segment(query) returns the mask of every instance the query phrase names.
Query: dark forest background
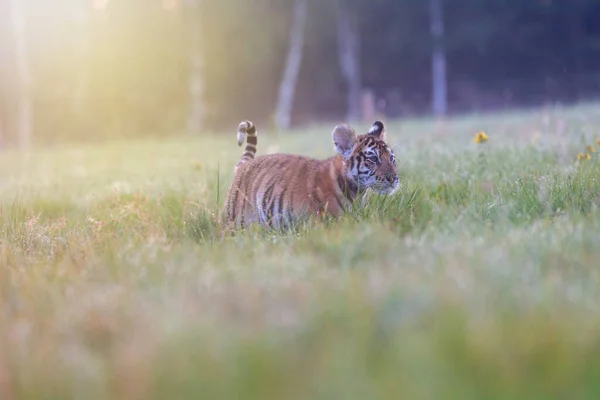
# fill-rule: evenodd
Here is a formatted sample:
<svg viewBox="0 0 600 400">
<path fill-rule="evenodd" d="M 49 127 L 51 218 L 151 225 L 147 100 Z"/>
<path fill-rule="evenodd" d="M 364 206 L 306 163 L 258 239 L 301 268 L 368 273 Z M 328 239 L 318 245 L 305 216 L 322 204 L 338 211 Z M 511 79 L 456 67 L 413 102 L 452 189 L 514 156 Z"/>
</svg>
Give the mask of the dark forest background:
<svg viewBox="0 0 600 400">
<path fill-rule="evenodd" d="M 178 0 L 6 0 L 0 3 L 0 136 L 3 145 L 39 143 L 148 135 L 172 135 L 188 131 L 194 134 L 223 129 L 230 131 L 245 117 L 272 129 L 323 121 L 370 118 L 381 115 L 388 119 L 431 114 L 443 115 L 534 106 L 555 101 L 566 103 L 595 99 L 600 92 L 600 0 Z M 286 98 L 291 98 L 289 117 L 286 121 Z"/>
</svg>

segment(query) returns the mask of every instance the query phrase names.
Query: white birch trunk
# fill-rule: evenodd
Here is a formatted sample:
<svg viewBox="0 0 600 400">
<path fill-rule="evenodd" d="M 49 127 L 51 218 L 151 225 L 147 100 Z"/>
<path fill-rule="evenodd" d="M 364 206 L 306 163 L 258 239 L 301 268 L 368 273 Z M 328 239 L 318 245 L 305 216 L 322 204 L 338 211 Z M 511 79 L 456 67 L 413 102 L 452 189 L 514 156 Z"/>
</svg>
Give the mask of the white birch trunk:
<svg viewBox="0 0 600 400">
<path fill-rule="evenodd" d="M 186 3 L 190 10 L 188 22 L 189 46 L 189 62 L 190 64 L 188 82 L 189 104 L 189 111 L 187 125 L 187 131 L 195 134 L 199 133 L 204 124 L 205 113 L 204 92 L 204 56 L 202 51 L 201 34 L 201 30 L 198 26 L 198 11 L 199 7 L 198 0 L 187 0 Z"/>
<path fill-rule="evenodd" d="M 30 146 L 32 129 L 32 115 L 33 107 L 31 95 L 31 75 L 28 57 L 24 10 L 22 0 L 8 0 L 9 13 L 13 31 L 13 36 L 15 48 L 15 63 L 17 78 L 17 125 L 17 132 L 19 148 L 26 151 Z"/>
<path fill-rule="evenodd" d="M 293 8 L 293 20 L 290 35 L 288 52 L 283 76 L 280 83 L 278 97 L 275 114 L 275 123 L 278 129 L 288 129 L 291 125 L 291 117 L 294 97 L 303 55 L 304 40 L 307 15 L 308 0 L 295 0 Z"/>
<path fill-rule="evenodd" d="M 358 31 L 357 23 L 344 1 L 338 2 L 338 40 L 339 62 L 342 74 L 347 83 L 347 113 L 346 117 L 348 121 L 357 121 L 361 119 L 361 106 L 362 88 L 360 62 L 360 39 Z"/>
<path fill-rule="evenodd" d="M 432 55 L 432 95 L 433 111 L 436 116 L 444 116 L 447 112 L 447 88 L 446 65 L 446 58 L 444 46 L 442 42 L 444 37 L 443 11 L 442 0 L 430 0 L 430 29 L 434 44 Z"/>
</svg>

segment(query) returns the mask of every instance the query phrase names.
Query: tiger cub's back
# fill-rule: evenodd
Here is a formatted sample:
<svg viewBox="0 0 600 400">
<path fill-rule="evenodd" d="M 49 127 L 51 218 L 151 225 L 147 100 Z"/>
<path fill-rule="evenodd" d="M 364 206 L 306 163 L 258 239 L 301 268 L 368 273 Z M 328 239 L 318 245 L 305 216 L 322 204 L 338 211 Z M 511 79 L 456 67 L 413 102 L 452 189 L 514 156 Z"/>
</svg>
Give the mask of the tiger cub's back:
<svg viewBox="0 0 600 400">
<path fill-rule="evenodd" d="M 227 222 L 237 227 L 243 227 L 253 223 L 279 228 L 288 227 L 312 214 L 327 213 L 337 215 L 341 214 L 343 205 L 342 200 L 338 198 L 335 188 L 331 183 L 331 175 L 330 166 L 326 162 L 298 155 L 288 154 L 272 154 L 258 157 L 238 167 L 232 185 L 225 202 L 225 209 Z"/>
</svg>

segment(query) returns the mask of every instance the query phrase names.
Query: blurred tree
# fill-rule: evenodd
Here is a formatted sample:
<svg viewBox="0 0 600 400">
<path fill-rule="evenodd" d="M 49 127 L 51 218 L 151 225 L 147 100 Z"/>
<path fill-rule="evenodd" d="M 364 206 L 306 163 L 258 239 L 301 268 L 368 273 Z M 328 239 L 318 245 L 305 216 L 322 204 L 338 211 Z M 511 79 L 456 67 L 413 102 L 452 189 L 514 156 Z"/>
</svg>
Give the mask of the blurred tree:
<svg viewBox="0 0 600 400">
<path fill-rule="evenodd" d="M 9 12 L 12 24 L 15 49 L 14 53 L 16 66 L 18 90 L 17 99 L 17 125 L 18 145 L 21 150 L 27 150 L 30 146 L 33 120 L 32 115 L 33 104 L 31 96 L 31 73 L 30 68 L 24 10 L 23 3 L 21 0 L 8 0 Z"/>
<path fill-rule="evenodd" d="M 439 114 L 530 105 L 559 100 L 565 102 L 595 98 L 600 92 L 600 25 L 600 0 L 356 0 L 317 1 L 301 0 L 129 0 L 125 1 L 89 0 L 8 0 L 0 3 L 0 113 L 5 141 L 26 148 L 31 140 L 58 141 L 68 138 L 86 139 L 143 135 L 168 135 L 186 130 L 198 132 L 212 128 L 229 129 L 241 118 L 251 118 L 258 124 L 264 124 L 270 116 L 278 116 L 280 126 L 360 117 L 360 100 L 363 87 L 376 95 L 378 109 L 390 118 L 435 112 Z M 296 26 L 304 25 L 303 35 L 290 35 Z M 305 6 L 306 15 L 296 11 Z"/>
<path fill-rule="evenodd" d="M 201 46 L 202 42 L 200 38 L 202 31 L 198 23 L 198 14 L 200 10 L 199 0 L 186 0 L 186 5 L 189 9 L 185 11 L 188 17 L 187 22 L 187 26 L 189 33 L 189 42 L 188 49 L 190 61 L 189 70 L 189 107 L 190 111 L 188 116 L 187 127 L 188 132 L 199 133 L 203 125 L 205 111 L 203 82 L 204 78 L 204 55 Z"/>
<path fill-rule="evenodd" d="M 360 11 L 359 9 L 360 3 L 350 0 L 338 0 L 338 12 L 337 17 L 339 64 L 341 70 L 347 86 L 346 107 L 347 105 L 346 119 L 349 121 L 356 121 L 361 119 L 361 95 L 362 91 L 361 66 L 359 19 Z"/>
<path fill-rule="evenodd" d="M 289 35 L 289 46 L 284 70 L 279 87 L 279 92 L 275 115 L 275 124 L 280 129 L 286 129 L 290 127 L 294 96 L 302 60 L 305 34 L 308 4 L 308 0 L 294 0 L 293 13 L 293 20 Z"/>
<path fill-rule="evenodd" d="M 73 87 L 72 104 L 74 116 L 81 120 L 84 111 L 89 87 L 89 70 L 87 66 L 87 61 L 90 54 L 90 32 L 91 2 L 76 0 L 69 0 L 66 4 L 69 10 L 71 17 L 71 22 L 76 33 L 74 37 L 73 61 L 76 65 L 73 78 L 74 82 Z"/>
<path fill-rule="evenodd" d="M 286 0 L 255 0 L 251 1 L 229 0 L 214 1 L 203 0 L 198 22 L 202 30 L 201 41 L 205 62 L 204 73 L 207 127 L 216 128 L 231 128 L 231 121 L 248 118 L 259 124 L 266 122 L 276 108 L 278 89 L 285 64 L 285 56 L 289 48 L 289 33 L 293 20 L 293 2 Z"/>
<path fill-rule="evenodd" d="M 9 23 L 7 2 L 0 3 L 0 150 L 4 147 L 6 143 L 11 141 L 8 136 L 10 131 L 9 117 L 11 113 L 9 105 L 11 103 L 9 100 L 10 94 L 9 80 L 10 70 L 9 65 L 12 65 L 13 56 L 9 49 L 13 47 L 11 41 L 12 37 L 11 33 L 12 29 Z"/>
<path fill-rule="evenodd" d="M 444 45 L 444 28 L 442 0 L 429 0 L 430 12 L 430 28 L 433 41 L 432 56 L 432 103 L 433 113 L 437 116 L 444 116 L 447 111 L 447 92 L 446 69 L 446 55 Z"/>
</svg>

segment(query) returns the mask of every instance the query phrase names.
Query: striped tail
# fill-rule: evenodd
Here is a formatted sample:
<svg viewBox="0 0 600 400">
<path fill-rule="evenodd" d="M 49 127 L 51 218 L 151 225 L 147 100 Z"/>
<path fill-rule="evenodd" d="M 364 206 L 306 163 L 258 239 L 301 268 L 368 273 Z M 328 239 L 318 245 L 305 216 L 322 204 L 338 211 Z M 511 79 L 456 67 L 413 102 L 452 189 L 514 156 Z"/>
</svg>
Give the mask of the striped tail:
<svg viewBox="0 0 600 400">
<path fill-rule="evenodd" d="M 240 146 L 244 143 L 244 139 L 246 139 L 246 144 L 245 151 L 240 159 L 236 165 L 236 169 L 242 164 L 250 160 L 254 159 L 257 148 L 257 139 L 256 128 L 252 122 L 247 120 L 244 120 L 239 124 L 237 133 L 238 145 Z"/>
</svg>

